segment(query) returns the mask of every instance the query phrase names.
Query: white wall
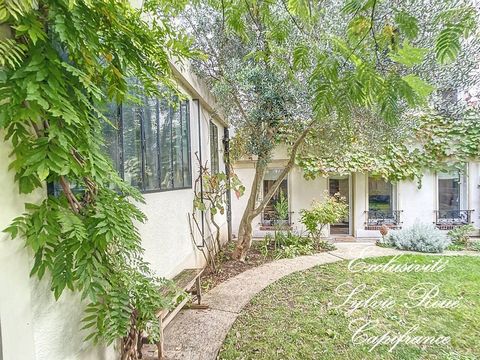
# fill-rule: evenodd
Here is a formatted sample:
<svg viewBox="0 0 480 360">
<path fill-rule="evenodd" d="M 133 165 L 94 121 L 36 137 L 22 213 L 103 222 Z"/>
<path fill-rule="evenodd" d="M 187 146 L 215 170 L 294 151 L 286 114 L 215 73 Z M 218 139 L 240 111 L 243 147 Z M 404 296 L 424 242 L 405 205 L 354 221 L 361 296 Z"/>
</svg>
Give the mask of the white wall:
<svg viewBox="0 0 480 360">
<path fill-rule="evenodd" d="M 396 208 L 403 211 L 400 216 L 403 228 L 412 226 L 416 222 L 433 224 L 435 220 L 435 211 L 437 207 L 437 177 L 435 173 L 426 171 L 423 176 L 420 188 L 418 181 L 403 181 L 396 183 L 394 190 L 397 202 Z M 293 228 L 300 232 L 304 230 L 300 221 L 300 209 L 309 208 L 312 200 L 319 200 L 323 192 L 328 189 L 328 182 L 327 178 L 320 177 L 314 180 L 304 180 L 302 169 L 294 167 L 288 176 L 289 196 L 290 211 L 293 211 Z M 379 230 L 365 230 L 366 214 L 368 207 L 368 174 L 356 173 L 351 175 L 352 187 L 351 203 L 352 211 L 352 223 L 353 235 L 360 238 L 380 237 Z M 232 202 L 233 218 L 233 232 L 237 235 L 239 223 L 247 202 L 254 175 L 254 162 L 250 160 L 243 160 L 235 164 L 235 170 L 240 179 L 246 187 L 245 195 L 239 199 L 234 198 Z M 461 210 L 474 210 L 472 217 L 473 224 L 477 229 L 477 235 L 480 227 L 480 162 L 469 162 L 466 179 L 467 183 L 467 194 L 466 209 Z M 286 156 L 285 148 L 277 148 L 274 153 L 269 168 L 281 168 L 284 164 Z M 264 237 L 267 231 L 260 231 L 260 215 L 252 223 L 255 237 Z"/>
<path fill-rule="evenodd" d="M 254 172 L 253 163 L 249 163 L 244 166 L 235 166 L 234 170 L 239 179 L 245 187 L 245 192 L 240 198 L 236 198 L 232 193 L 232 232 L 233 236 L 238 237 L 238 230 L 241 219 L 243 212 L 246 207 L 249 196 L 251 192 L 251 185 L 253 181 L 254 176 Z M 257 224 L 260 220 L 260 216 L 253 220 L 253 224 Z"/>
<path fill-rule="evenodd" d="M 420 189 L 417 181 L 403 181 L 398 183 L 398 203 L 397 208 L 404 211 L 401 215 L 403 227 L 408 227 L 418 222 L 433 224 L 435 220 L 435 211 L 437 207 L 436 198 L 437 191 L 436 182 L 436 174 L 427 171 L 423 176 Z"/>
<path fill-rule="evenodd" d="M 469 162 L 468 173 L 468 208 L 475 210 L 472 215 L 473 224 L 476 228 L 480 228 L 480 162 Z"/>
<path fill-rule="evenodd" d="M 6 233 L 0 233 L 0 314 L 3 360 L 72 360 L 76 359 L 89 360 L 101 360 L 114 359 L 112 349 L 106 350 L 99 347 L 94 348 L 82 342 L 85 334 L 80 331 L 83 306 L 78 297 L 66 290 L 57 303 L 49 287 L 48 274 L 42 281 L 28 277 L 32 264 L 33 253 L 24 247 L 22 240 L 18 239 L 11 240 Z M 11 223 L 12 219 L 24 213 L 24 202 L 40 202 L 47 190 L 36 192 L 28 196 L 18 195 L 18 186 L 13 181 L 14 173 L 8 170 L 8 155 L 10 151 L 10 146 L 4 142 L 0 142 L 0 174 L 0 197 L 1 201 L 0 222 L 0 230 L 4 229 Z M 2 139 L 4 134 L 0 133 Z"/>
<path fill-rule="evenodd" d="M 353 183 L 352 189 L 353 193 L 351 197 L 352 205 L 352 217 L 351 221 L 353 221 L 352 225 L 354 230 L 353 233 L 355 237 L 370 236 L 379 232 L 374 232 L 373 234 L 369 231 L 364 230 L 365 223 L 366 219 L 366 213 L 364 212 L 368 210 L 368 203 L 366 194 L 368 183 L 366 174 L 356 173 L 352 175 L 351 180 Z"/>
<path fill-rule="evenodd" d="M 95 347 L 82 341 L 87 334 L 81 332 L 80 321 L 83 315 L 83 304 L 76 295 L 66 290 L 59 300 L 55 301 L 49 286 L 47 274 L 41 282 L 34 278 L 29 278 L 33 255 L 30 250 L 25 249 L 21 239 L 10 240 L 6 234 L 0 232 L 0 319 L 2 339 L 3 360 L 112 360 L 116 358 L 113 347 L 107 348 Z M 171 191 L 145 194 L 146 203 L 139 205 L 148 217 L 146 224 L 138 224 L 145 252 L 145 258 L 159 276 L 172 277 L 185 268 L 204 266 L 204 258 L 197 249 L 191 235 L 187 215 L 193 211 L 193 189 Z M 38 191 L 30 196 L 18 196 L 18 186 L 13 182 L 14 173 L 8 170 L 10 148 L 8 144 L 0 141 L 0 230 L 6 228 L 14 218 L 24 212 L 24 202 L 40 202 L 45 195 L 46 190 Z M 198 176 L 198 167 L 194 154 L 199 148 L 197 104 L 191 101 L 191 131 L 192 181 Z M 210 162 L 209 143 L 209 127 L 210 113 L 202 109 L 200 122 L 201 126 L 203 159 Z M 215 120 L 219 128 L 220 169 L 224 171 L 222 144 L 223 126 L 219 121 Z M 227 239 L 226 215 L 217 215 L 217 221 L 221 226 L 221 239 Z M 201 245 L 199 233 L 195 231 L 195 241 Z"/>
<path fill-rule="evenodd" d="M 300 211 L 303 209 L 310 209 L 314 200 L 321 201 L 324 195 L 324 191 L 327 190 L 327 178 L 320 177 L 314 180 L 306 180 L 301 169 L 295 166 L 289 174 L 289 197 L 290 211 L 294 212 L 292 217 L 293 223 L 293 228 L 300 232 L 306 231 L 303 225 L 300 221 L 301 216 Z"/>
<path fill-rule="evenodd" d="M 324 192 L 327 188 L 327 178 L 318 178 L 314 180 L 306 180 L 303 176 L 302 170 L 298 167 L 294 167 L 288 176 L 288 191 L 289 211 L 293 212 L 292 217 L 292 228 L 299 232 L 303 232 L 304 228 L 300 221 L 300 210 L 310 208 L 313 200 L 321 200 Z M 244 195 L 238 199 L 232 195 L 232 231 L 235 236 L 238 236 L 238 228 L 250 194 L 255 171 L 253 166 L 253 162 L 243 162 L 235 165 L 235 172 L 243 184 L 246 188 Z M 254 237 L 262 237 L 269 232 L 260 230 L 261 216 L 259 215 L 252 222 Z M 274 162 L 268 166 L 272 169 L 281 168 L 283 164 L 278 162 Z"/>
<path fill-rule="evenodd" d="M 204 257 L 195 245 L 202 245 L 201 236 L 192 222 L 195 238 L 192 239 L 188 217 L 192 214 L 193 208 L 194 192 L 191 188 L 187 189 L 145 194 L 146 204 L 138 205 L 147 216 L 148 220 L 146 224 L 141 224 L 139 228 L 142 239 L 142 243 L 145 248 L 145 259 L 151 263 L 152 267 L 159 276 L 172 277 L 185 268 L 200 267 L 204 266 Z M 195 152 L 199 153 L 198 118 L 198 109 L 196 101 L 191 101 L 190 115 L 191 121 L 191 143 L 192 183 L 194 184 L 199 172 L 199 167 Z M 207 160 L 210 167 L 210 145 L 209 128 L 210 114 L 201 107 L 201 115 L 200 127 L 202 142 L 202 161 L 204 165 Z M 223 152 L 223 145 L 221 141 L 223 134 L 223 125 L 214 120 L 218 127 L 219 137 L 219 147 L 220 171 L 224 171 Z M 221 226 L 221 239 L 225 242 L 227 235 L 227 228 L 226 215 L 218 214 L 215 221 Z M 197 218 L 200 222 L 201 214 L 197 211 Z M 208 235 L 208 225 L 205 234 Z"/>
</svg>

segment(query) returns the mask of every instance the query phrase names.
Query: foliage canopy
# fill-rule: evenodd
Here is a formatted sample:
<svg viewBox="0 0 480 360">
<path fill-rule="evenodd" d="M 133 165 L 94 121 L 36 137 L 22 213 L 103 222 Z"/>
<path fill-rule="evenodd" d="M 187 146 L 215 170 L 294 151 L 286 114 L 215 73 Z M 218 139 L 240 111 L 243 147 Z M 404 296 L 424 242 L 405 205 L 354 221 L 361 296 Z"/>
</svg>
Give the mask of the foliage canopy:
<svg viewBox="0 0 480 360">
<path fill-rule="evenodd" d="M 86 1 L 64 0 L 1 0 L 0 5 L 0 20 L 3 24 L 0 46 L 0 129 L 12 146 L 10 169 L 14 171 L 20 194 L 44 189 L 46 182 L 60 185 L 63 191 L 57 196 L 49 195 L 41 204 L 26 204 L 26 213 L 15 219 L 6 231 L 14 237 L 21 236 L 33 252 L 35 261 L 31 274 L 42 278 L 48 271 L 53 292 L 57 300 L 66 289 L 78 292 L 87 305 L 84 328 L 90 333 L 87 338 L 108 343 L 123 337 L 123 357 L 135 356 L 135 339 L 128 336 L 148 328 L 158 309 L 169 306 L 169 297 L 163 297 L 158 291 L 165 281 L 157 278 L 142 259 L 143 250 L 136 223 L 145 221 L 145 217 L 133 202 L 143 201 L 140 193 L 122 181 L 106 156 L 103 146 L 102 127 L 111 125 L 99 109 L 108 101 L 122 102 L 128 96 L 128 78 L 137 78 L 147 95 L 159 95 L 159 83 L 175 90 L 170 67 L 171 58 L 184 59 L 195 55 L 190 49 L 191 40 L 173 25 L 172 20 L 185 3 L 166 0 L 145 1 L 142 13 L 122 0 L 92 0 Z M 155 337 L 154 327 L 148 330 Z"/>
</svg>

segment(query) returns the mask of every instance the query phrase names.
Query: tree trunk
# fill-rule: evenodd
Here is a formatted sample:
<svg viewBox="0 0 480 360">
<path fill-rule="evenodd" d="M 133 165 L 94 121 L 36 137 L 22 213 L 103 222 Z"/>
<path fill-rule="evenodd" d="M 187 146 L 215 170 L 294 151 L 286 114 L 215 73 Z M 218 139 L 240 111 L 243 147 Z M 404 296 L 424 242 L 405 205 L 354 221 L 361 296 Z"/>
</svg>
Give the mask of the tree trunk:
<svg viewBox="0 0 480 360">
<path fill-rule="evenodd" d="M 231 258 L 245 262 L 246 255 L 251 246 L 252 240 L 252 222 L 254 218 L 260 214 L 278 189 L 294 165 L 297 152 L 314 123 L 314 120 L 308 124 L 292 146 L 290 157 L 287 163 L 279 176 L 272 186 L 267 194 L 265 194 L 260 204 L 256 207 L 256 203 L 267 167 L 267 160 L 268 156 L 260 157 L 257 161 L 255 168 L 255 175 L 252 183 L 251 192 L 239 226 L 237 244 Z"/>
<path fill-rule="evenodd" d="M 259 158 L 255 167 L 255 175 L 252 183 L 251 190 L 248 201 L 239 226 L 237 245 L 232 255 L 233 258 L 244 262 L 247 253 L 251 245 L 252 237 L 252 222 L 255 217 L 256 204 L 266 169 L 266 160 Z"/>
<path fill-rule="evenodd" d="M 215 221 L 215 215 L 211 213 L 210 212 L 210 216 L 211 222 L 215 228 L 216 230 L 215 237 L 215 241 L 217 245 L 219 251 L 221 250 L 220 235 L 220 227 Z"/>
</svg>

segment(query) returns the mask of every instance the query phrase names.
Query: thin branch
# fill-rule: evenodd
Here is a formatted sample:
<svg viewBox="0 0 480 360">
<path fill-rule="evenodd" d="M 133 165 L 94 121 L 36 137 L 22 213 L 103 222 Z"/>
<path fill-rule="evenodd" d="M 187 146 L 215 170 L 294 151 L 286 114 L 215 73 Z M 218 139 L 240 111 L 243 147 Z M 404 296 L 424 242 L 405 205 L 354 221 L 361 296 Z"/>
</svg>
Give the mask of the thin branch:
<svg viewBox="0 0 480 360">
<path fill-rule="evenodd" d="M 377 0 L 374 0 L 373 2 L 372 9 L 370 17 L 371 19 L 371 23 L 369 28 L 365 33 L 363 37 L 361 38 L 352 50 L 349 55 L 345 60 L 343 64 L 342 63 L 342 67 L 344 67 L 351 57 L 356 51 L 359 46 L 365 39 L 368 35 L 372 29 L 374 25 L 374 17 Z"/>
<path fill-rule="evenodd" d="M 263 210 L 268 203 L 271 198 L 279 188 L 282 182 L 288 174 L 295 162 L 297 152 L 300 146 L 303 142 L 314 124 L 316 120 L 312 120 L 304 129 L 301 134 L 292 147 L 289 160 L 287 164 L 284 168 L 279 176 L 265 196 L 259 205 L 253 211 L 252 217 L 258 216 Z"/>
</svg>

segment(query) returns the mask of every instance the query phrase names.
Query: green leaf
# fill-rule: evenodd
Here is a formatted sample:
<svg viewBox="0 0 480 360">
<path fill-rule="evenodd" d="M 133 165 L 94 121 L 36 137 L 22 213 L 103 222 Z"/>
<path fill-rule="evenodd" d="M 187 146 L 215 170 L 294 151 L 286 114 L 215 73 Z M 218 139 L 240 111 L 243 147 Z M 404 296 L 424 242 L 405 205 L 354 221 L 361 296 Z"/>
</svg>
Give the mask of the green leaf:
<svg viewBox="0 0 480 360">
<path fill-rule="evenodd" d="M 447 64 L 454 61 L 458 55 L 460 51 L 461 47 L 460 42 L 460 38 L 463 32 L 463 27 L 456 25 L 452 25 L 448 25 L 441 31 L 436 40 L 435 47 L 436 57 L 438 61 L 442 64 Z"/>
<path fill-rule="evenodd" d="M 308 16 L 309 12 L 309 0 L 288 0 L 287 5 L 289 11 L 294 15 L 296 15 L 300 17 L 304 17 Z"/>
<path fill-rule="evenodd" d="M 364 1 L 358 0 L 348 0 L 343 7 L 341 11 L 346 14 L 353 14 L 357 12 L 362 8 L 363 2 Z"/>
<path fill-rule="evenodd" d="M 413 67 L 411 66 L 417 65 L 423 62 L 425 56 L 428 52 L 428 49 L 422 48 L 417 48 L 410 45 L 408 41 L 404 41 L 402 48 L 399 49 L 397 53 L 389 53 L 389 58 L 396 62 L 404 65 L 408 67 Z"/>
<path fill-rule="evenodd" d="M 401 78 L 407 83 L 419 96 L 423 98 L 427 98 L 435 89 L 435 87 L 429 84 L 428 83 L 417 76 L 413 74 L 410 74 Z"/>
<path fill-rule="evenodd" d="M 400 30 L 404 33 L 406 37 L 410 39 L 414 39 L 417 35 L 419 30 L 418 23 L 418 19 L 411 15 L 405 11 L 400 11 L 395 14 L 395 20 Z"/>
<path fill-rule="evenodd" d="M 295 47 L 293 51 L 293 65 L 295 69 L 302 69 L 307 67 L 308 65 L 309 49 L 310 48 L 303 44 L 300 44 Z"/>
<path fill-rule="evenodd" d="M 44 181 L 48 177 L 49 173 L 50 172 L 48 167 L 44 164 L 46 163 L 42 163 L 38 168 L 37 170 L 37 174 L 40 180 L 40 181 Z"/>
</svg>

